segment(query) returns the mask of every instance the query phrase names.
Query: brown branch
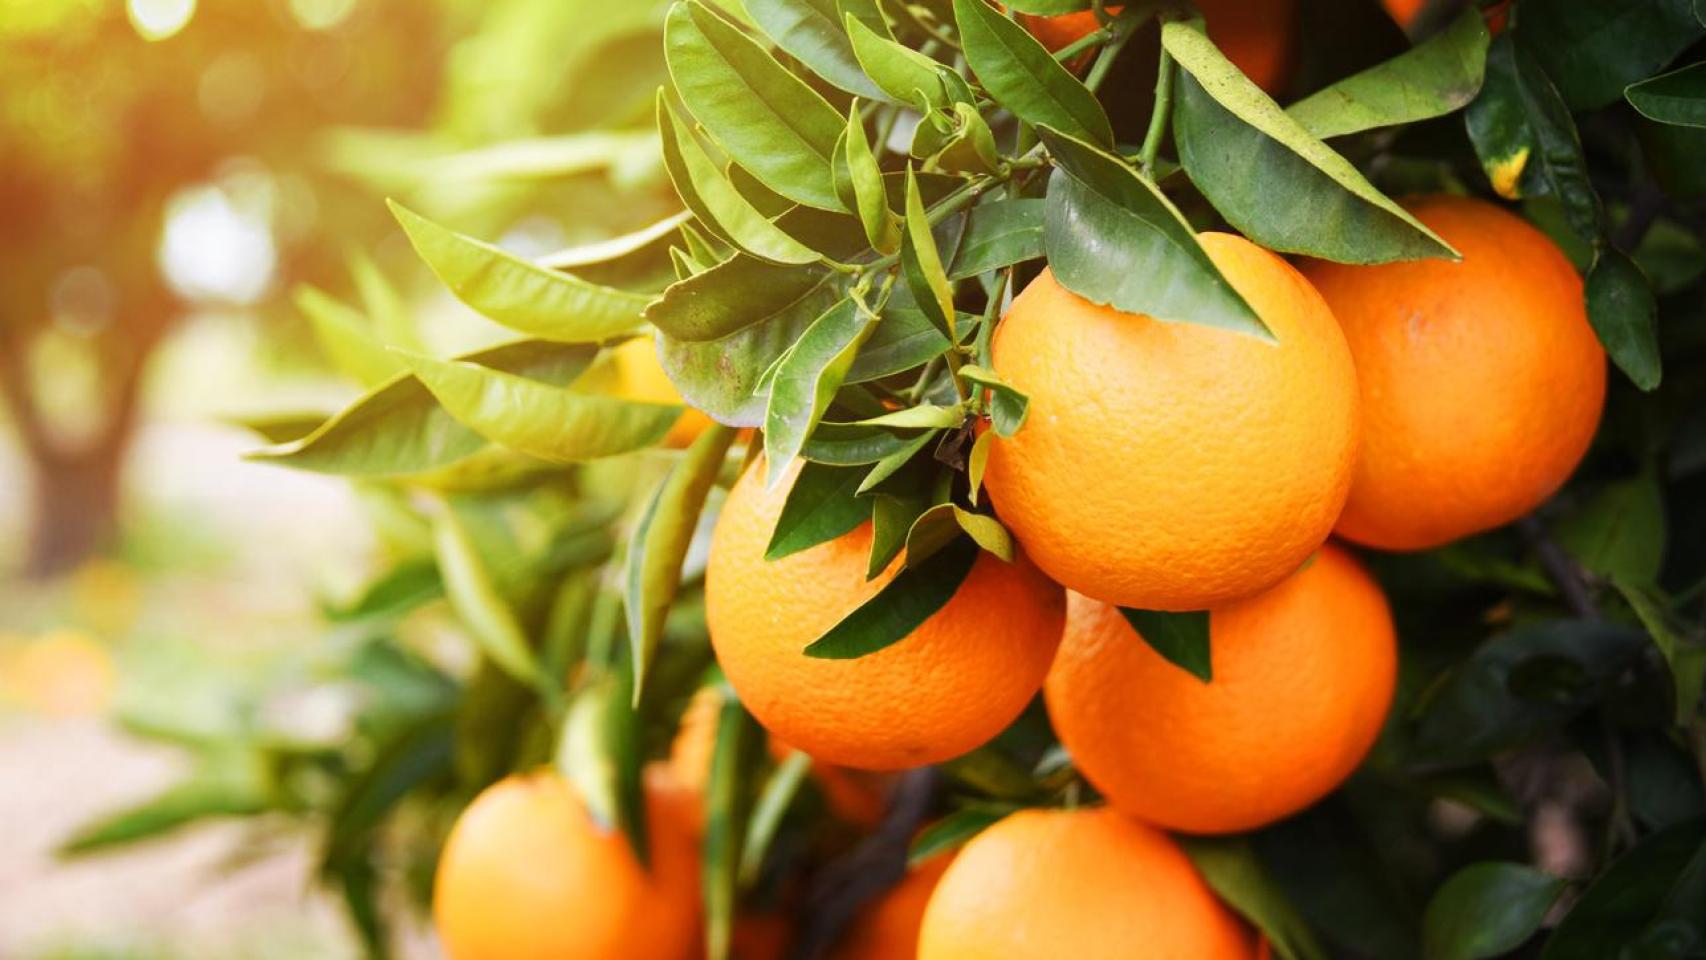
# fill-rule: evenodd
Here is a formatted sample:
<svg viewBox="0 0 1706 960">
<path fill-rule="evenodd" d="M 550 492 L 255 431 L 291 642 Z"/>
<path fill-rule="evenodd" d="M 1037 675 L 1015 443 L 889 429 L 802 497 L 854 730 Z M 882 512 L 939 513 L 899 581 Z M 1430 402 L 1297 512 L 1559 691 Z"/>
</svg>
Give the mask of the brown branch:
<svg viewBox="0 0 1706 960">
<path fill-rule="evenodd" d="M 1548 578 L 1558 589 L 1568 607 L 1577 618 L 1597 621 L 1601 616 L 1586 575 L 1571 557 L 1555 542 L 1537 517 L 1531 515 L 1519 520 L 1517 527 L 1524 540 L 1535 552 Z"/>
</svg>

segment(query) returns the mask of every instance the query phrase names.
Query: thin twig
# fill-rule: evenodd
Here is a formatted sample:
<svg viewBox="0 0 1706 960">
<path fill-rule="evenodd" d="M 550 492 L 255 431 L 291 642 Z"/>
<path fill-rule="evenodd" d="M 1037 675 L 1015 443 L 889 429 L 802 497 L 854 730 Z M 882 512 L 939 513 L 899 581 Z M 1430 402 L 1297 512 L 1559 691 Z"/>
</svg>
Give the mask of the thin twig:
<svg viewBox="0 0 1706 960">
<path fill-rule="evenodd" d="M 1589 620 L 1599 620 L 1601 615 L 1593 596 L 1593 591 L 1581 569 L 1552 539 L 1539 519 L 1531 515 L 1517 522 L 1519 533 L 1535 552 L 1547 576 L 1558 589 L 1566 604 L 1575 616 Z"/>
</svg>

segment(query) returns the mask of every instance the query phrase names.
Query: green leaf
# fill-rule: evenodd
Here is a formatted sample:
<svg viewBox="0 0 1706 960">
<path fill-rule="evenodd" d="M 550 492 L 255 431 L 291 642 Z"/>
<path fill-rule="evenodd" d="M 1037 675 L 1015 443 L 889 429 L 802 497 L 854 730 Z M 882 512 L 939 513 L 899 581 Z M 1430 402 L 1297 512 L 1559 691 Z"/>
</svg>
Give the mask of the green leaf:
<svg viewBox="0 0 1706 960">
<path fill-rule="evenodd" d="M 1329 955 L 1310 927 L 1268 875 L 1247 841 L 1231 838 L 1190 837 L 1181 839 L 1181 845 L 1212 890 L 1266 936 L 1276 955 L 1283 960 L 1327 960 Z"/>
<path fill-rule="evenodd" d="M 470 456 L 488 445 L 485 439 L 447 413 L 424 385 L 410 373 L 374 389 L 303 437 L 283 445 L 250 454 L 249 459 L 319 472 L 356 476 L 396 476 L 418 473 L 449 465 Z M 561 345 L 529 340 L 508 344 L 462 357 L 465 361 L 553 385 L 568 385 L 584 372 L 597 352 L 587 345 Z"/>
<path fill-rule="evenodd" d="M 1442 31 L 1398 57 L 1340 81 L 1289 107 L 1286 112 L 1314 137 L 1325 139 L 1383 127 L 1401 125 L 1444 115 L 1468 104 L 1481 87 L 1490 35 L 1479 9 L 1467 9 Z"/>
<path fill-rule="evenodd" d="M 875 318 L 855 296 L 841 299 L 816 319 L 778 364 L 771 386 L 763 436 L 769 483 L 772 487 L 781 479 L 806 442 L 838 389 L 862 341 L 870 333 Z"/>
<path fill-rule="evenodd" d="M 1046 201 L 1032 198 L 1014 198 L 981 204 L 967 212 L 957 249 L 947 272 L 950 279 L 965 279 L 1008 266 L 1043 258 Z"/>
<path fill-rule="evenodd" d="M 640 863 L 649 863 L 649 841 L 643 787 L 638 715 L 632 706 L 631 691 L 619 676 L 607 673 L 594 675 L 568 704 L 554 761 L 556 769 L 571 783 L 595 824 L 605 830 L 622 829 Z"/>
<path fill-rule="evenodd" d="M 834 466 L 856 466 L 874 463 L 910 444 L 915 437 L 885 428 L 842 423 L 826 422 L 819 424 L 801 452 L 803 458 L 812 462 Z"/>
<path fill-rule="evenodd" d="M 1706 685 L 1706 643 L 1682 635 L 1672 627 L 1668 610 L 1669 603 L 1655 588 L 1634 582 L 1621 575 L 1614 575 L 1611 582 L 1628 604 L 1664 658 L 1672 676 L 1675 726 L 1685 729 L 1698 711 L 1703 689 Z"/>
<path fill-rule="evenodd" d="M 706 789 L 706 823 L 702 846 L 701 887 L 705 911 L 705 939 L 707 960 L 727 960 L 738 897 L 738 880 L 746 813 L 748 755 L 753 753 L 752 746 L 762 731 L 732 694 L 726 697 L 719 713 L 710 774 Z"/>
<path fill-rule="evenodd" d="M 104 815 L 93 822 L 81 825 L 56 849 L 60 856 L 85 855 L 159 836 L 185 826 L 216 817 L 250 816 L 268 811 L 273 805 L 266 786 L 266 774 L 259 757 L 246 753 L 210 757 L 188 777 L 139 804 Z"/>
<path fill-rule="evenodd" d="M 624 602 L 631 652 L 633 697 L 637 703 L 664 631 L 666 617 L 679 589 L 684 562 L 707 497 L 719 473 L 736 431 L 720 424 L 703 431 L 652 494 L 631 536 L 624 571 Z"/>
<path fill-rule="evenodd" d="M 901 236 L 899 224 L 889 205 L 880 167 L 867 139 L 862 118 L 856 101 L 851 108 L 844 144 L 856 209 L 871 245 L 878 253 L 891 254 L 899 249 Z M 793 0 L 800 3 L 808 0 Z"/>
<path fill-rule="evenodd" d="M 782 264 L 805 264 L 820 261 L 821 255 L 784 232 L 754 206 L 739 192 L 705 151 L 689 127 L 676 116 L 666 93 L 660 89 L 657 99 L 657 122 L 662 140 L 665 164 L 679 196 L 707 227 L 715 227 L 721 235 L 735 245 L 758 257 Z"/>
<path fill-rule="evenodd" d="M 519 452 L 553 462 L 576 462 L 628 452 L 660 442 L 682 413 L 682 406 L 632 401 L 562 388 L 465 362 L 446 362 L 409 354 L 408 361 L 417 376 L 452 416 L 488 439 Z"/>
<path fill-rule="evenodd" d="M 645 309 L 645 317 L 665 335 L 680 341 L 713 341 L 790 313 L 803 303 L 812 301 L 829 276 L 827 269 L 784 267 L 739 254 L 697 275 L 670 285 L 659 299 L 652 301 Z"/>
<path fill-rule="evenodd" d="M 1572 112 L 1599 108 L 1616 101 L 1628 85 L 1653 75 L 1706 33 L 1689 0 L 1526 0 L 1513 31 L 1556 84 Z"/>
<path fill-rule="evenodd" d="M 523 628 L 494 582 L 462 521 L 453 506 L 441 501 L 432 518 L 435 552 L 449 603 L 486 657 L 523 685 L 543 691 L 555 684 L 543 675 Z"/>
<path fill-rule="evenodd" d="M 491 245 L 447 229 L 389 200 L 390 210 L 404 229 L 417 253 L 458 299 L 495 322 L 535 338 L 569 343 L 598 342 L 638 328 L 648 297 L 586 282 L 571 275 L 541 267 Z"/>
<path fill-rule="evenodd" d="M 755 803 L 746 829 L 739 862 L 738 876 L 742 886 L 752 886 L 759 878 L 767 856 L 788 809 L 792 804 L 812 767 L 812 758 L 803 751 L 794 750 L 778 765 L 766 780 Z"/>
<path fill-rule="evenodd" d="M 670 378 L 691 406 L 724 423 L 736 426 L 757 426 L 762 422 L 768 399 L 757 391 L 762 374 L 773 366 L 818 316 L 841 296 L 835 287 L 819 282 L 805 290 L 750 287 L 753 298 L 779 293 L 791 294 L 784 303 L 748 301 L 755 313 L 763 314 L 760 320 L 720 339 L 697 341 L 660 336 L 660 360 Z M 776 268 L 764 263 L 776 285 L 796 283 L 804 270 Z M 706 296 L 723 296 L 725 288 L 711 288 Z"/>
<path fill-rule="evenodd" d="M 1037 131 L 1058 166 L 1049 181 L 1044 240 L 1052 272 L 1062 285 L 1090 301 L 1168 321 L 1198 323 L 1272 339 L 1272 335 L 1255 311 L 1215 266 L 1180 213 L 1157 187 L 1113 156 L 1044 126 Z"/>
<path fill-rule="evenodd" d="M 1558 198 L 1570 228 L 1584 244 L 1597 248 L 1602 231 L 1600 204 L 1588 174 L 1577 130 L 1569 109 L 1546 74 L 1508 32 L 1493 40 L 1488 52 L 1485 84 L 1464 115 L 1470 138 L 1495 191 L 1506 198 L 1550 194 Z"/>
<path fill-rule="evenodd" d="M 854 54 L 861 68 L 891 101 L 909 104 L 923 112 L 944 106 L 950 101 L 943 77 L 946 68 L 930 57 L 894 41 L 884 28 L 881 32 L 863 18 L 848 14 L 844 20 Z"/>
<path fill-rule="evenodd" d="M 777 192 L 808 206 L 834 211 L 845 210 L 834 189 L 832 166 L 836 142 L 846 121 L 820 94 L 788 71 L 755 42 L 698 0 L 674 3 L 667 16 L 665 34 L 666 58 L 675 86 L 687 107 L 731 158 Z"/>
<path fill-rule="evenodd" d="M 1609 484 L 1556 527 L 1555 533 L 1559 544 L 1589 570 L 1607 577 L 1620 577 L 1632 583 L 1656 583 L 1662 565 L 1666 543 L 1665 507 L 1661 487 L 1653 473 L 1644 473 L 1631 479 Z"/>
<path fill-rule="evenodd" d="M 1011 534 L 996 518 L 964 509 L 956 504 L 951 504 L 954 519 L 958 526 L 984 550 L 1009 563 L 1015 561 L 1015 548 Z"/>
<path fill-rule="evenodd" d="M 364 311 L 380 343 L 420 350 L 421 345 L 410 306 L 395 285 L 388 279 L 368 253 L 359 249 L 348 256 L 348 266 Z"/>
<path fill-rule="evenodd" d="M 875 596 L 847 615 L 804 649 L 807 656 L 822 659 L 854 659 L 876 652 L 904 639 L 949 602 L 969 574 L 981 551 L 970 538 L 961 538 L 938 552 L 922 565 L 906 567 Z"/>
<path fill-rule="evenodd" d="M 368 387 L 387 381 L 403 370 L 404 366 L 374 334 L 366 317 L 360 312 L 309 284 L 299 284 L 294 292 L 293 299 L 297 307 L 309 320 L 320 347 L 337 370 Z"/>
<path fill-rule="evenodd" d="M 908 440 L 905 446 L 886 456 L 875 464 L 860 483 L 857 493 L 861 495 L 876 489 L 908 464 L 914 456 L 926 446 L 937 439 L 939 430 L 929 429 L 924 432 Z"/>
<path fill-rule="evenodd" d="M 913 171 L 909 167 L 907 176 L 905 219 L 901 250 L 903 272 L 914 299 L 938 331 L 952 340 L 955 336 L 956 313 L 953 302 L 953 294 Z"/>
<path fill-rule="evenodd" d="M 966 414 L 963 408 L 957 405 L 945 407 L 929 403 L 921 404 L 855 422 L 865 426 L 884 426 L 901 429 L 956 428 L 964 422 Z"/>
<path fill-rule="evenodd" d="M 954 0 L 954 13 L 960 29 L 960 39 L 968 65 L 992 98 L 1026 123 L 1050 126 L 1105 147 L 1113 146 L 1113 133 L 1106 115 L 1094 95 L 1037 40 L 1025 28 L 983 0 Z"/>
<path fill-rule="evenodd" d="M 1226 59 L 1195 23 L 1175 21 L 1163 25 L 1163 43 L 1181 67 L 1173 119 L 1181 162 L 1193 183 L 1231 224 L 1257 244 L 1281 252 L 1305 254 L 1346 263 L 1368 264 L 1435 257 L 1457 259 L 1457 251 L 1368 182 L 1354 166 L 1304 129 Z"/>
<path fill-rule="evenodd" d="M 550 269 L 567 271 L 589 282 L 634 290 L 661 290 L 671 278 L 669 252 L 676 244 L 684 242 L 683 229 L 694 216 L 692 212 L 684 210 L 633 232 L 592 243 L 565 249 L 537 259 L 539 265 Z"/>
<path fill-rule="evenodd" d="M 970 502 L 974 505 L 978 504 L 989 455 L 995 435 L 993 431 L 985 431 L 978 434 L 969 455 L 967 468 L 968 480 L 968 495 Z"/>
<path fill-rule="evenodd" d="M 1600 874 L 1551 934 L 1539 960 L 1602 960 L 1633 955 L 1626 949 L 1640 945 L 1644 934 L 1661 935 L 1668 926 L 1669 936 L 1648 945 L 1658 947 L 1668 939 L 1671 944 L 1699 944 L 1706 936 L 1706 922 L 1698 904 L 1706 895 L 1706 823 L 1698 821 L 1681 824 L 1649 836 Z M 1670 950 L 1656 950 L 1641 956 L 1687 956 Z"/>
<path fill-rule="evenodd" d="M 433 779 L 451 773 L 454 736 L 453 713 L 447 710 L 431 713 L 382 742 L 372 763 L 342 784 L 343 791 L 330 815 L 322 857 L 321 871 L 335 873 L 342 866 L 369 860 L 379 831 L 389 815 L 403 799 Z"/>
<path fill-rule="evenodd" d="M 916 368 L 947 350 L 949 341 L 920 308 L 908 285 L 896 284 L 880 311 L 881 319 L 862 346 L 845 378 L 846 383 L 862 383 Z"/>
<path fill-rule="evenodd" d="M 833 0 L 745 0 L 745 8 L 756 24 L 780 47 L 825 80 L 846 92 L 869 99 L 883 99 L 883 93 L 862 70 L 854 54 L 851 41 L 841 25 L 841 17 Z"/>
<path fill-rule="evenodd" d="M 1642 115 L 1660 123 L 1706 129 L 1706 63 L 1697 63 L 1630 85 L 1625 92 L 1625 98 Z"/>
<path fill-rule="evenodd" d="M 995 432 L 1003 437 L 1013 436 L 1022 428 L 1028 413 L 1028 397 L 1002 380 L 996 372 L 980 366 L 967 364 L 960 368 L 959 375 L 964 379 L 990 391 L 990 418 Z"/>
<path fill-rule="evenodd" d="M 855 468 L 831 466 L 809 462 L 803 465 L 785 500 L 783 508 L 766 549 L 765 560 L 774 561 L 844 535 L 871 517 L 871 504 L 855 495 L 864 472 Z"/>
<path fill-rule="evenodd" d="M 1517 948 L 1535 933 L 1567 885 L 1566 881 L 1518 863 L 1486 862 L 1473 864 L 1454 873 L 1431 898 L 1423 918 L 1423 953 L 1426 960 L 1483 960 L 1503 955 Z"/>
<path fill-rule="evenodd" d="M 893 495 L 886 493 L 872 494 L 872 516 L 873 532 L 871 548 L 867 563 L 866 580 L 873 579 L 885 570 L 906 546 L 911 531 L 927 508 L 927 501 L 922 497 Z"/>
<path fill-rule="evenodd" d="M 908 865 L 916 866 L 938 855 L 958 849 L 984 830 L 1003 819 L 1008 812 L 975 807 L 958 810 L 938 820 L 921 830 L 913 841 L 908 854 Z"/>
<path fill-rule="evenodd" d="M 955 173 L 994 174 L 999 172 L 1001 165 L 999 150 L 989 125 L 973 105 L 956 101 L 952 106 L 953 120 L 953 131 L 939 149 L 928 155 L 926 167 Z"/>
<path fill-rule="evenodd" d="M 1206 610 L 1180 613 L 1142 610 L 1121 607 L 1120 612 L 1144 641 L 1160 656 L 1206 683 L 1212 682 L 1212 661 L 1210 639 L 1210 614 Z"/>
<path fill-rule="evenodd" d="M 1649 392 L 1657 388 L 1663 378 L 1656 325 L 1657 304 L 1652 288 L 1644 272 L 1631 258 L 1617 249 L 1606 246 L 1586 277 L 1585 292 L 1589 318 L 1598 337 L 1615 363 L 1640 390 Z"/>
<path fill-rule="evenodd" d="M 1620 624 L 1573 620 L 1529 622 L 1486 641 L 1431 688 L 1429 698 L 1419 707 L 1414 749 L 1418 762 L 1467 763 L 1519 746 L 1562 726 L 1579 713 L 1640 654 L 1646 642 L 1638 632 Z M 1537 665 L 1556 668 L 1571 677 L 1575 688 L 1567 695 L 1543 699 L 1517 696 L 1512 689 L 1515 677 Z"/>
</svg>

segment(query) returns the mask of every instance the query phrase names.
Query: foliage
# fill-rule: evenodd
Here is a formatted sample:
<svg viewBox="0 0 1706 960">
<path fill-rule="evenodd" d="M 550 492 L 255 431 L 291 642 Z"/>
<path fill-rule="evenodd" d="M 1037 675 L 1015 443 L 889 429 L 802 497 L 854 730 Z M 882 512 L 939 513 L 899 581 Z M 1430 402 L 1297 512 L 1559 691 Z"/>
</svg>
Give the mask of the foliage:
<svg viewBox="0 0 1706 960">
<path fill-rule="evenodd" d="M 394 561 L 361 596 L 327 611 L 336 635 L 362 637 L 350 665 L 408 678 L 411 699 L 376 680 L 359 741 L 337 747 L 242 743 L 249 765 L 215 766 L 149 808 L 90 829 L 85 844 L 132 838 L 197 813 L 243 813 L 258 789 L 264 809 L 306 813 L 327 824 L 324 866 L 377 946 L 376 890 L 425 869 L 448 819 L 472 793 L 507 771 L 556 759 L 606 820 L 633 828 L 640 764 L 662 754 L 692 688 L 715 681 L 701 610 L 705 540 L 724 486 L 761 449 L 773 483 L 796 455 L 805 462 L 769 548 L 782 557 L 872 522 L 871 574 L 898 563 L 902 573 L 804 653 L 857 658 L 895 642 L 942 605 L 983 551 L 1011 554 L 1011 540 L 978 489 L 989 436 L 1023 430 L 1027 400 L 992 372 L 991 335 L 1006 300 L 1046 263 L 1080 296 L 1163 320 L 1273 336 L 1197 244 L 1195 229 L 1228 225 L 1275 251 L 1361 264 L 1458 255 L 1391 199 L 1402 192 L 1461 191 L 1511 200 L 1576 258 L 1594 326 L 1619 369 L 1601 434 L 1578 476 L 1534 517 L 1435 552 L 1370 558 L 1392 595 L 1405 645 L 1400 702 L 1365 769 L 1319 807 L 1245 837 L 1191 848 L 1208 880 L 1288 957 L 1700 956 L 1706 940 L 1701 902 L 1706 726 L 1699 704 L 1706 659 L 1706 351 L 1699 176 L 1684 163 L 1706 108 L 1697 59 L 1706 13 L 1679 1 L 1524 0 L 1495 12 L 1435 3 L 1408 53 L 1305 30 L 1299 60 L 1331 73 L 1285 108 L 1242 75 L 1183 5 L 1131 3 L 1076 46 L 1054 54 L 986 3 L 751 0 L 742 14 L 698 0 L 679 0 L 644 23 L 660 59 L 614 131 L 656 122 L 680 211 L 606 244 L 531 261 L 397 206 L 413 246 L 457 297 L 516 336 L 497 348 L 446 360 L 393 340 L 406 352 L 342 351 L 358 381 L 393 354 L 403 363 L 348 408 L 260 457 L 359 481 L 398 521 Z M 709 777 L 705 877 L 710 951 L 722 957 L 735 911 L 784 898 L 843 841 L 794 759 L 774 764 L 752 748 L 753 722 L 725 690 Z M 990 745 L 940 770 L 949 787 L 920 846 L 945 850 L 1018 805 L 1074 802 L 1089 793 L 1035 709 Z M 687 404 L 720 422 L 685 451 L 664 445 L 682 410 L 628 391 L 614 353 L 634 336 L 655 337 L 657 357 Z M 1127 611 L 1171 660 L 1210 683 L 1206 615 Z M 460 625 L 471 670 L 431 661 L 411 639 L 410 619 L 447 605 Z M 1517 861 L 1562 812 L 1568 841 L 1538 869 Z M 1307 0 L 1312 21 L 1368 22 L 1359 0 Z M 1159 63 L 1155 98 L 1109 81 L 1138 63 Z M 338 313 L 324 323 L 385 344 L 378 317 Z M 629 46 L 625 37 L 575 51 L 601 70 Z M 304 769 L 335 785 L 334 801 L 298 791 Z M 1574 904 L 1551 930 L 1543 924 L 1555 902 Z M 480 220 L 446 204 L 443 220 Z M 763 432 L 736 446 L 732 427 Z"/>
</svg>

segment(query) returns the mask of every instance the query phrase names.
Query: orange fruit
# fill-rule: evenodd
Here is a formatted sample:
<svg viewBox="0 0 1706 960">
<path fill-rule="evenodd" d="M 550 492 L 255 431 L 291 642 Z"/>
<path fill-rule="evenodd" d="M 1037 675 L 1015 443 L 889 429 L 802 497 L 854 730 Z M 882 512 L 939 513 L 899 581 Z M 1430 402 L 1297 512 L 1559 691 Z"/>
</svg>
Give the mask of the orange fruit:
<svg viewBox="0 0 1706 960">
<path fill-rule="evenodd" d="M 1391 17 L 1402 26 L 1408 28 L 1426 4 L 1427 0 L 1382 0 L 1383 5 Z"/>
<path fill-rule="evenodd" d="M 1015 436 L 994 441 L 984 479 L 994 507 L 1042 570 L 1073 590 L 1122 606 L 1166 610 L 1203 609 L 1254 594 L 1291 573 L 1324 541 L 1340 511 L 1350 480 L 1359 433 L 1355 371 L 1343 336 L 1321 297 L 1287 262 L 1239 237 L 1207 232 L 1199 237 L 1210 257 L 1273 331 L 1278 343 L 1215 328 L 1124 313 L 1092 303 L 1062 288 L 1047 269 L 1016 298 L 993 339 L 994 366 L 1004 379 L 1030 396 L 1029 420 Z"/>
<path fill-rule="evenodd" d="M 726 676 L 747 708 L 772 734 L 826 762 L 866 769 L 901 769 L 947 760 L 981 745 L 1015 719 L 1039 688 L 1058 641 L 1064 618 L 1064 593 L 1021 556 L 1012 564 L 982 553 L 954 597 L 908 636 L 889 647 L 855 660 L 830 660 L 807 657 L 803 649 L 886 585 L 899 570 L 898 560 L 872 581 L 864 577 L 873 533 L 868 522 L 842 536 L 769 563 L 763 556 L 799 465 L 774 489 L 766 489 L 761 458 L 737 482 L 726 500 L 714 532 L 706 578 L 707 622 L 712 643 Z"/>
<path fill-rule="evenodd" d="M 1215 896 L 1174 841 L 1160 831 L 1126 818 L 1108 808 L 1068 810 L 1030 809 L 1008 816 L 969 841 L 946 871 L 928 905 L 919 938 L 918 960 L 1132 960 L 1253 960 L 1257 955 L 1256 939 Z"/>
<path fill-rule="evenodd" d="M 1296 41 L 1296 0 L 1199 0 L 1197 7 L 1203 14 L 1209 36 L 1228 58 L 1257 85 L 1271 93 L 1278 92 L 1289 75 Z M 1051 51 L 1057 51 L 1082 38 L 1098 27 L 1092 10 L 1054 16 L 1019 14 L 1019 21 Z M 1110 14 L 1118 13 L 1121 7 L 1115 4 L 1107 8 Z"/>
<path fill-rule="evenodd" d="M 620 831 L 600 829 L 566 780 L 550 771 L 506 778 L 483 791 L 454 824 L 438 864 L 434 895 L 434 922 L 449 960 L 683 960 L 699 940 L 698 852 L 688 803 L 661 768 L 649 769 L 646 784 L 651 867 L 649 872 L 638 862 Z"/>
<path fill-rule="evenodd" d="M 920 927 L 928 904 L 940 879 L 954 859 L 952 854 L 941 854 L 913 866 L 898 883 L 862 911 L 832 956 L 836 960 L 914 960 L 917 954 Z"/>
<path fill-rule="evenodd" d="M 1423 260 L 1375 266 L 1310 262 L 1302 267 L 1338 316 L 1355 359 L 1363 400 L 1364 441 L 1338 534 L 1386 550 L 1424 549 L 1505 524 L 1532 510 L 1557 490 L 1574 470 L 1592 440 L 1604 405 L 1606 358 L 1585 313 L 1582 282 L 1564 254 L 1538 229 L 1493 204 L 1469 198 L 1438 196 L 1407 201 L 1405 207 L 1463 254 L 1463 261 Z"/>
<path fill-rule="evenodd" d="M 618 380 L 615 393 L 630 400 L 668 404 L 683 404 L 683 398 L 668 377 L 658 358 L 654 341 L 649 337 L 639 337 L 623 342 L 613 350 Z M 688 408 L 670 429 L 664 440 L 665 445 L 674 448 L 685 448 L 713 422 L 701 411 Z"/>
<path fill-rule="evenodd" d="M 1329 544 L 1305 568 L 1262 595 L 1215 609 L 1210 615 L 1212 681 L 1205 683 L 1152 651 L 1116 608 L 1078 595 L 1070 596 L 1067 632 L 1044 690 L 1057 734 L 1082 773 L 1122 812 L 1170 829 L 1199 833 L 1235 832 L 1255 828 L 1300 810 L 1331 791 L 1351 773 L 1377 738 L 1392 700 L 1396 676 L 1396 641 L 1388 605 L 1378 585 L 1345 550 Z"/>
</svg>

